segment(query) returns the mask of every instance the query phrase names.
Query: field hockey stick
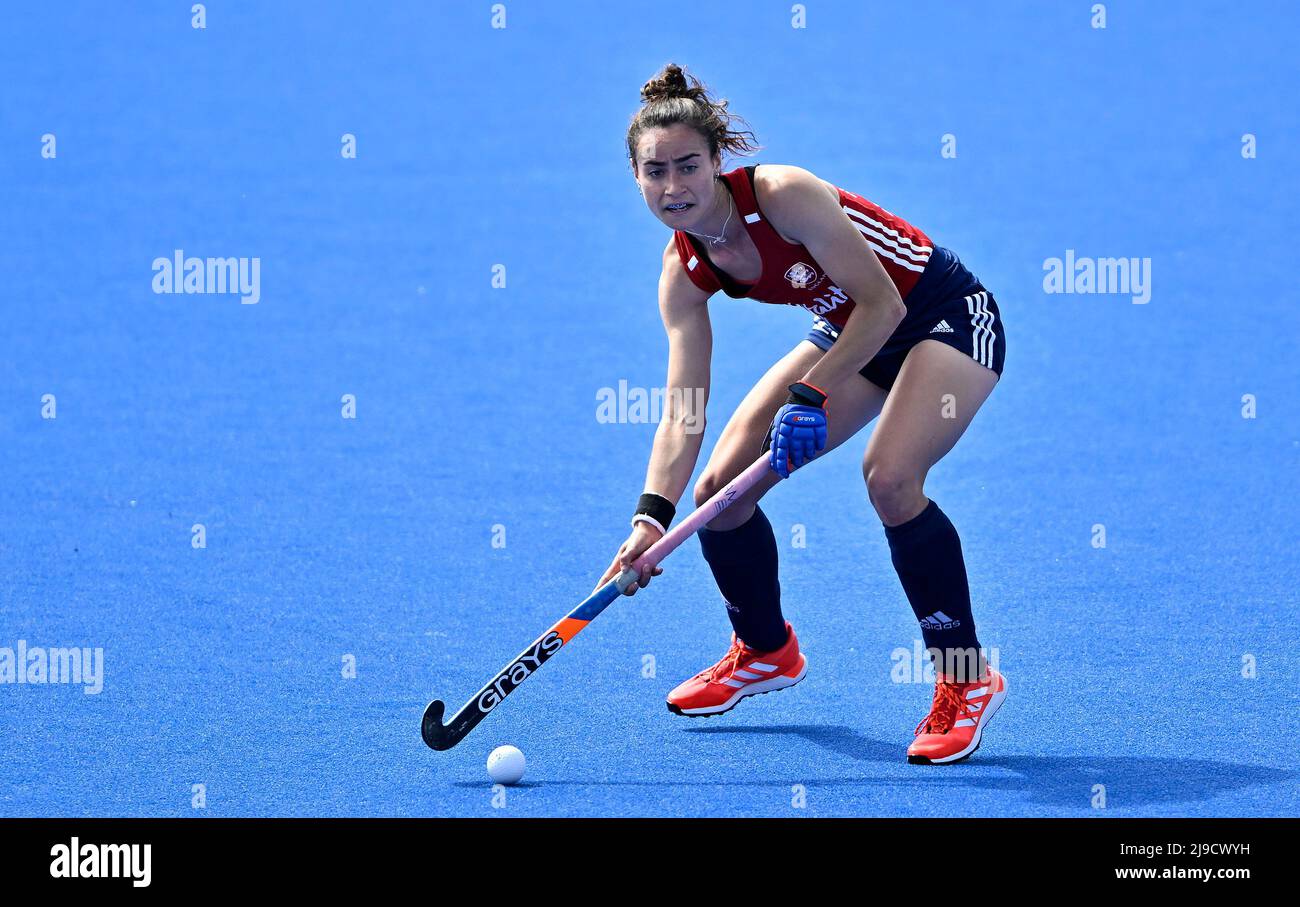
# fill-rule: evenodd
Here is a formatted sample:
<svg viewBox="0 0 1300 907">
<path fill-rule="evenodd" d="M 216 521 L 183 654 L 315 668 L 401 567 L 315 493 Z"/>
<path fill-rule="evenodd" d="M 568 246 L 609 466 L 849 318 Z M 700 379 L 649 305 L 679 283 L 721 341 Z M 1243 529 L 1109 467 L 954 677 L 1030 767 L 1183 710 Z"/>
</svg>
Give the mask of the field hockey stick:
<svg viewBox="0 0 1300 907">
<path fill-rule="evenodd" d="M 446 705 L 440 700 L 433 700 L 427 707 L 422 718 L 422 737 L 430 748 L 440 751 L 449 749 L 458 743 L 493 709 L 574 637 L 639 578 L 642 569 L 648 567 L 652 570 L 687 538 L 721 513 L 756 483 L 769 469 L 769 456 L 764 454 L 736 478 L 650 547 L 626 569 L 595 591 L 579 605 L 553 625 L 503 669 L 453 716 L 449 724 L 442 723 Z"/>
</svg>

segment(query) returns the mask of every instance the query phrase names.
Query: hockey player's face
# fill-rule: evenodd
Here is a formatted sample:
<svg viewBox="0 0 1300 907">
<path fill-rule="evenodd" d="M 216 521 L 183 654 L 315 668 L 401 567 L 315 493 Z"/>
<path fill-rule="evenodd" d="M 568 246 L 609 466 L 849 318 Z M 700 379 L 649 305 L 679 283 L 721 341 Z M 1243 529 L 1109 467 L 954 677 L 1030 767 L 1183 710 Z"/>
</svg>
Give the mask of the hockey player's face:
<svg viewBox="0 0 1300 907">
<path fill-rule="evenodd" d="M 716 199 L 714 174 L 719 170 L 720 161 L 711 158 L 706 140 L 693 129 L 680 123 L 670 127 L 648 130 L 640 137 L 637 153 L 637 180 L 648 207 L 661 221 L 675 229 L 692 229 L 710 216 Z"/>
</svg>

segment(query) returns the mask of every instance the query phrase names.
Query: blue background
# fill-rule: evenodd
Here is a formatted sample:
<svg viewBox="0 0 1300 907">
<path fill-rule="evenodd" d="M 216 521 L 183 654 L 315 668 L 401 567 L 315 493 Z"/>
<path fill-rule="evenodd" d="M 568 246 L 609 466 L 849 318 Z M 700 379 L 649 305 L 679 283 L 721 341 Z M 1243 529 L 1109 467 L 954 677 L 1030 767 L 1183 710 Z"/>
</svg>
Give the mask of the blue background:
<svg viewBox="0 0 1300 907">
<path fill-rule="evenodd" d="M 0 815 L 776 815 L 1283 815 L 1296 813 L 1298 372 L 1296 278 L 1286 247 L 1297 233 L 1294 5 L 1109 2 L 1106 29 L 1092 29 L 1090 3 L 808 3 L 806 29 L 792 29 L 788 2 L 664 5 L 515 2 L 495 30 L 489 3 L 208 3 L 206 29 L 191 28 L 189 3 L 10 5 L 0 66 L 0 157 L 4 339 L 0 347 L 0 645 L 103 647 L 105 687 L 0 685 Z M 689 66 L 751 123 L 764 147 L 754 161 L 799 164 L 900 214 L 958 253 L 998 297 L 1010 339 L 1005 374 L 991 400 L 926 485 L 961 530 L 983 643 L 997 647 L 1012 693 L 973 760 L 953 767 L 909 767 L 902 756 L 931 688 L 891 682 L 891 653 L 919 636 L 859 473 L 867 431 L 764 499 L 781 546 L 784 604 L 811 662 L 806 682 L 706 722 L 669 715 L 664 693 L 723 653 L 730 627 L 697 544 L 685 544 L 648 591 L 618 602 L 454 750 L 435 754 L 419 741 L 418 718 L 429 697 L 457 707 L 528 641 L 584 597 L 624 536 L 655 426 L 596 421 L 599 388 L 661 385 L 667 348 L 654 296 L 665 232 L 636 193 L 622 143 L 642 83 L 670 60 Z M 807 313 L 718 297 L 708 447 L 751 384 L 808 329 Z M 219 295 L 154 295 L 150 262 L 173 252 L 262 259 L 260 303 Z M 1082 256 L 1152 258 L 1152 299 L 1043 293 L 1043 262 L 1070 249 Z M 494 808 L 483 760 L 506 741 L 527 752 L 529 775 Z M 358 418 L 340 418 L 342 395 L 356 394 Z M 57 419 L 41 419 L 41 395 L 56 395 Z M 342 134 L 357 136 L 357 159 L 340 156 Z M 207 549 L 190 547 L 192 524 L 205 524 Z M 57 135 L 57 158 L 40 157 L 44 133 Z M 1242 158 L 1243 134 L 1257 135 L 1258 158 Z M 1258 418 L 1242 418 L 1242 395 L 1256 395 Z M 942 135 L 956 135 L 957 158 L 940 156 Z M 507 288 L 491 287 L 493 264 L 507 266 Z M 547 440 L 556 430 L 574 439 L 571 454 Z M 191 808 L 193 784 L 205 785 L 206 809 Z"/>
</svg>

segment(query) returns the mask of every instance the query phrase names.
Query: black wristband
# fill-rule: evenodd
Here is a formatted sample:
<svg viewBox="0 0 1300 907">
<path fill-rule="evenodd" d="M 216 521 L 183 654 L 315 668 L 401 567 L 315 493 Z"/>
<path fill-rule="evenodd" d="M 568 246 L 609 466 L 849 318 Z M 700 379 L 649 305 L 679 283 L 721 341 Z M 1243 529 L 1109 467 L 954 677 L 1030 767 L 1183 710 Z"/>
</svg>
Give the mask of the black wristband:
<svg viewBox="0 0 1300 907">
<path fill-rule="evenodd" d="M 675 516 L 675 506 L 667 499 L 657 494 L 651 493 L 644 493 L 639 497 L 636 511 L 633 519 L 636 523 L 636 516 L 646 516 L 665 532 Z"/>
<path fill-rule="evenodd" d="M 827 394 L 814 386 L 803 382 L 796 382 L 788 387 L 790 395 L 786 403 L 792 403 L 823 408 L 828 398 Z"/>
</svg>

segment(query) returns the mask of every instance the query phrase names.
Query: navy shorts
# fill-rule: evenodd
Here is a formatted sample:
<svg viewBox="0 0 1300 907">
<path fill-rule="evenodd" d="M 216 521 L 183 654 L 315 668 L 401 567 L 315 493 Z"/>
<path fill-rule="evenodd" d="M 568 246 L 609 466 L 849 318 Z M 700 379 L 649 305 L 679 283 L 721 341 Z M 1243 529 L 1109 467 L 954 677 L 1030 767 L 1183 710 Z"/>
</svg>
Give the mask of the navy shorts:
<svg viewBox="0 0 1300 907">
<path fill-rule="evenodd" d="M 950 251 L 937 247 L 921 279 L 905 301 L 908 311 L 903 321 L 875 356 L 859 371 L 863 376 L 886 391 L 891 388 L 910 350 L 923 340 L 933 339 L 954 347 L 1001 376 L 1005 357 L 1005 338 L 1002 320 L 995 299 Z M 838 328 L 821 317 L 816 317 L 806 339 L 826 352 L 838 338 Z"/>
</svg>

